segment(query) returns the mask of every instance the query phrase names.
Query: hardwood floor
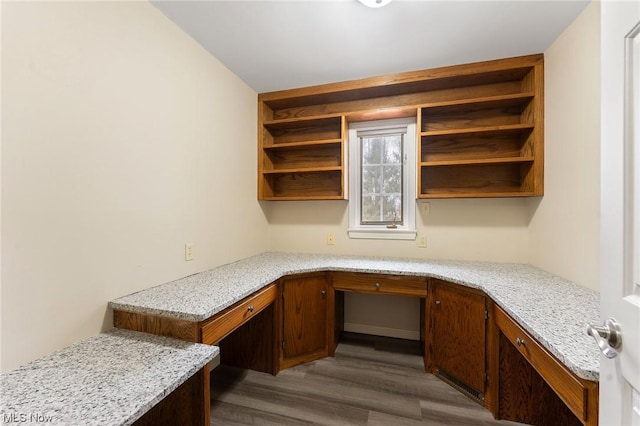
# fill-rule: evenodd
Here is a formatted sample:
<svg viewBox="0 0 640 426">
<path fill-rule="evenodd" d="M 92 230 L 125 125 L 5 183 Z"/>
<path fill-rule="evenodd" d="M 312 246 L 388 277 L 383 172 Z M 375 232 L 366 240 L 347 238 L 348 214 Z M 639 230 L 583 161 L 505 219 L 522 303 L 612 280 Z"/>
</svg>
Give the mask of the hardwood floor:
<svg viewBox="0 0 640 426">
<path fill-rule="evenodd" d="M 211 377 L 212 390 L 211 425 L 359 425 L 382 426 L 443 425 L 520 425 L 512 422 L 494 420 L 488 411 L 432 375 L 424 373 L 423 360 L 415 343 L 383 338 L 372 339 L 360 336 L 350 336 L 339 344 L 334 358 L 327 358 L 284 370 L 276 376 L 222 365 L 213 371 Z"/>
</svg>

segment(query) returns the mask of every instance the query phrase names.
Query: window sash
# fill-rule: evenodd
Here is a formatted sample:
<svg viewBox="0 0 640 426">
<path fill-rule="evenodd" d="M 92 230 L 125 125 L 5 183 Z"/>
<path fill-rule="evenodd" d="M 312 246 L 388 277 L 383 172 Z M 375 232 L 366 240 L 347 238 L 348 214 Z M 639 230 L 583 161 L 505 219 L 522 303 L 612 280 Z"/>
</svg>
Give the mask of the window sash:
<svg viewBox="0 0 640 426">
<path fill-rule="evenodd" d="M 391 228 L 404 225 L 404 204 L 406 201 L 404 195 L 404 177 L 405 139 L 406 127 L 397 129 L 378 129 L 371 131 L 358 132 L 358 136 L 360 152 L 360 195 L 359 199 L 360 207 L 360 225 L 385 225 Z M 400 166 L 399 181 L 399 192 L 385 192 L 385 167 L 397 167 Z M 379 151 L 380 162 L 365 162 L 365 143 L 377 138 L 382 139 Z M 378 197 L 379 211 L 379 220 L 365 220 L 365 197 Z M 378 192 L 369 192 L 365 191 L 365 168 L 372 169 L 378 168 L 379 183 L 377 181 Z M 386 162 L 386 156 L 387 144 L 392 142 L 387 139 L 392 137 L 399 137 L 399 147 L 400 155 L 399 162 Z M 398 211 L 399 215 L 393 219 L 385 219 L 385 202 L 388 197 L 399 197 L 400 205 Z"/>
</svg>

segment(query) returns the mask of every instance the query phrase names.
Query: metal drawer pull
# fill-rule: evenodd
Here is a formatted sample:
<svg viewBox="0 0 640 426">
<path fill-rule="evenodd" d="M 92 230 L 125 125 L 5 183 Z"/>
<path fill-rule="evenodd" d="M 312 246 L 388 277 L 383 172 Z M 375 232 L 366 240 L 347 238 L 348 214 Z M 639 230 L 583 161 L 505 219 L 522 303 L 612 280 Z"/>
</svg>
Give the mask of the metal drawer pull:
<svg viewBox="0 0 640 426">
<path fill-rule="evenodd" d="M 249 306 L 248 309 L 249 312 L 253 312 L 254 311 L 254 307 L 253 306 Z"/>
<path fill-rule="evenodd" d="M 441 301 L 440 300 L 436 300 L 435 303 L 435 305 L 439 307 L 441 305 Z"/>
<path fill-rule="evenodd" d="M 376 282 L 375 285 L 376 288 L 380 288 L 380 283 Z"/>
<path fill-rule="evenodd" d="M 609 318 L 605 321 L 603 326 L 599 326 L 587 325 L 586 330 L 587 334 L 593 337 L 596 341 L 600 350 L 607 358 L 611 359 L 616 357 L 617 353 L 616 349 L 620 347 L 622 343 L 622 338 L 618 324 L 614 318 Z"/>
<path fill-rule="evenodd" d="M 519 337 L 517 337 L 516 340 L 516 344 L 519 348 L 520 347 L 525 345 L 525 340 Z"/>
</svg>

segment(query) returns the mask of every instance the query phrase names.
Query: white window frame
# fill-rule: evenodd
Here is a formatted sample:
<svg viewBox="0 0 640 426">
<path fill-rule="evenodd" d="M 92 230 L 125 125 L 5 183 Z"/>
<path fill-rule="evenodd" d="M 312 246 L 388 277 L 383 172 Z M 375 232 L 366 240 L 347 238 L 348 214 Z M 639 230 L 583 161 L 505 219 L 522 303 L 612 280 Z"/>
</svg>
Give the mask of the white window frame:
<svg viewBox="0 0 640 426">
<path fill-rule="evenodd" d="M 348 234 L 350 238 L 370 239 L 416 240 L 416 203 L 415 199 L 416 189 L 416 122 L 415 118 L 394 119 L 351 123 L 348 132 L 349 160 L 349 223 Z M 361 146 L 358 135 L 378 130 L 386 130 L 400 128 L 405 134 L 404 140 L 403 179 L 403 224 L 393 228 L 389 228 L 385 225 L 364 225 L 360 223 L 361 213 L 361 157 Z"/>
</svg>

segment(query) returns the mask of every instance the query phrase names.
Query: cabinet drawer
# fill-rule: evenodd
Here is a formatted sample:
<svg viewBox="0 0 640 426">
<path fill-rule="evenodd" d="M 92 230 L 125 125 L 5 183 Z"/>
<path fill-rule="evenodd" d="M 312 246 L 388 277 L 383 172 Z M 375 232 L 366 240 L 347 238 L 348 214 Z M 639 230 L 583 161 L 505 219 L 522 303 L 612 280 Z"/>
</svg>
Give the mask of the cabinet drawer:
<svg viewBox="0 0 640 426">
<path fill-rule="evenodd" d="M 277 285 L 274 283 L 217 314 L 210 319 L 204 322 L 202 326 L 202 343 L 209 344 L 215 344 L 270 305 L 277 298 Z"/>
<path fill-rule="evenodd" d="M 589 389 L 565 367 L 514 321 L 500 308 L 496 306 L 495 313 L 495 321 L 498 328 L 528 362 L 542 377 L 567 406 L 582 422 L 586 422 L 589 410 L 588 403 L 589 398 L 588 394 Z"/>
<path fill-rule="evenodd" d="M 333 286 L 335 290 L 361 292 L 398 295 L 425 297 L 427 296 L 427 278 L 418 277 L 377 274 L 355 273 L 332 273 Z"/>
</svg>

